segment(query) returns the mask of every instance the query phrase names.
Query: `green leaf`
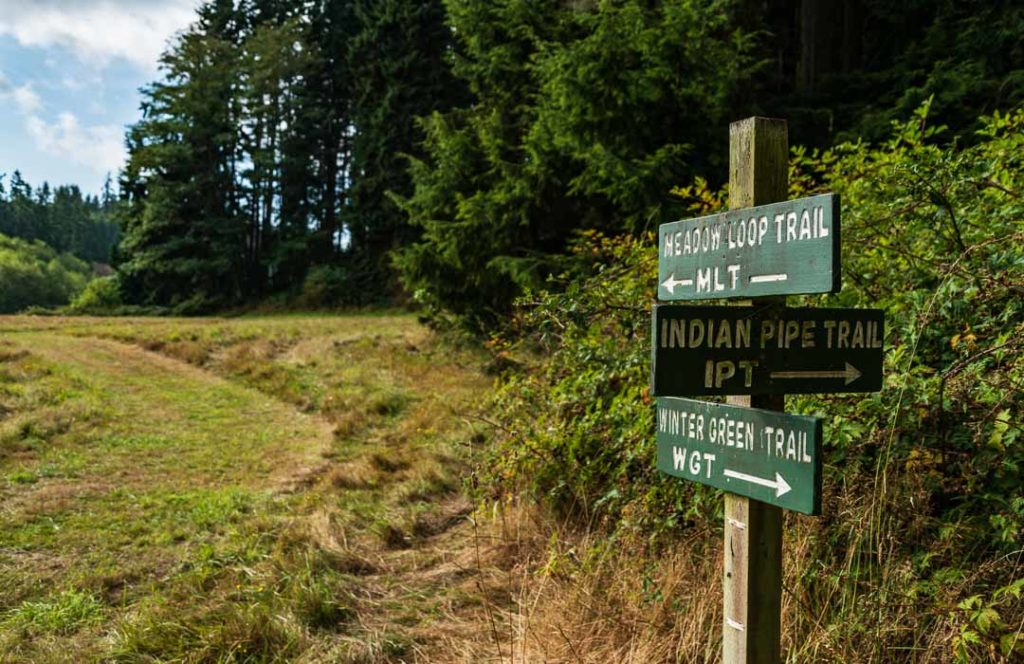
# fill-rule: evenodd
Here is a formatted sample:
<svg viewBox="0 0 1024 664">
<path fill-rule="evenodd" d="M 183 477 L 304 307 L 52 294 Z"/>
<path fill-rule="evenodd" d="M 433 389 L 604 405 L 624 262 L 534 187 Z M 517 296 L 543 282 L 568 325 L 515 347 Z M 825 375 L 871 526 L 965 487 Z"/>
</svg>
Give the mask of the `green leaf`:
<svg viewBox="0 0 1024 664">
<path fill-rule="evenodd" d="M 999 614 L 995 609 L 988 607 L 980 611 L 974 619 L 975 624 L 983 634 L 988 634 L 993 627 L 1000 627 L 1004 624 L 1001 619 Z"/>
<path fill-rule="evenodd" d="M 1024 591 L 1024 578 L 1020 578 L 1005 586 L 996 590 L 993 594 L 993 601 L 999 601 L 1007 594 L 1012 595 L 1014 598 L 1019 599 Z"/>
<path fill-rule="evenodd" d="M 1008 657 L 1012 654 L 1019 654 L 1024 653 L 1024 642 L 1019 631 L 1004 634 L 1000 639 L 1000 651 L 1004 657 Z"/>
</svg>

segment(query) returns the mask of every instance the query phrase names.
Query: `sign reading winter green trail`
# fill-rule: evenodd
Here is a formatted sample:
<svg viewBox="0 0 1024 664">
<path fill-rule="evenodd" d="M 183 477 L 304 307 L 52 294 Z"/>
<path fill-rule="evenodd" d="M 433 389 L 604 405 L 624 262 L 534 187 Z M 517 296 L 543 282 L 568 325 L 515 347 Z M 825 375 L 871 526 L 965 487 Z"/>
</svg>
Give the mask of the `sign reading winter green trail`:
<svg viewBox="0 0 1024 664">
<path fill-rule="evenodd" d="M 662 224 L 659 231 L 659 273 L 658 300 L 686 300 L 757 297 L 790 294 L 836 292 L 840 287 L 840 219 L 838 194 L 826 194 Z"/>
<path fill-rule="evenodd" d="M 720 307 L 659 304 L 654 307 L 653 323 L 652 393 L 661 396 L 733 395 L 868 392 L 881 390 L 884 322 L 882 310 L 862 309 L 787 308 L 766 305 L 751 307 Z"/>
<path fill-rule="evenodd" d="M 821 457 L 819 452 L 822 424 L 819 418 L 786 414 L 772 411 L 671 397 L 658 397 L 657 402 L 657 468 L 667 474 L 698 482 L 784 508 L 812 515 L 820 515 Z"/>
</svg>

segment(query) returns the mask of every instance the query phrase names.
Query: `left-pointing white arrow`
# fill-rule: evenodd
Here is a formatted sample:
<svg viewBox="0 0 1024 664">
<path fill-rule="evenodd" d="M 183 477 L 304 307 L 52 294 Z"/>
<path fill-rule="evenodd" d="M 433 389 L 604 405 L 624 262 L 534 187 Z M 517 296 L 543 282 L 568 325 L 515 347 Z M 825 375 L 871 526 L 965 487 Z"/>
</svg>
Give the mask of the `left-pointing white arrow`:
<svg viewBox="0 0 1024 664">
<path fill-rule="evenodd" d="M 775 481 L 725 468 L 722 473 L 727 477 L 774 489 L 776 497 L 782 496 L 790 491 L 791 487 L 777 471 L 775 474 Z"/>
<path fill-rule="evenodd" d="M 674 294 L 674 288 L 677 286 L 690 286 L 694 283 L 692 279 L 684 279 L 676 280 L 673 272 L 660 284 L 671 294 Z"/>
</svg>

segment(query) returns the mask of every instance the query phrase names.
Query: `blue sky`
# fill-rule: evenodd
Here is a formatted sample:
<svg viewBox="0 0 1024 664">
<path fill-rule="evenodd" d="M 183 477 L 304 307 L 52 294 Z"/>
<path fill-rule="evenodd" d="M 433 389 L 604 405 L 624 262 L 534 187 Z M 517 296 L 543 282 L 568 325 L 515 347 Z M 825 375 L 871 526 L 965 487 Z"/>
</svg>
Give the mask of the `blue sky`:
<svg viewBox="0 0 1024 664">
<path fill-rule="evenodd" d="M 0 0 L 0 173 L 9 174 L 18 168 L 29 184 L 78 184 L 84 191 L 98 194 L 109 171 L 115 179 L 124 159 L 123 135 L 126 126 L 138 120 L 140 96 L 137 89 L 158 77 L 157 60 L 168 39 L 191 22 L 197 0 Z"/>
</svg>

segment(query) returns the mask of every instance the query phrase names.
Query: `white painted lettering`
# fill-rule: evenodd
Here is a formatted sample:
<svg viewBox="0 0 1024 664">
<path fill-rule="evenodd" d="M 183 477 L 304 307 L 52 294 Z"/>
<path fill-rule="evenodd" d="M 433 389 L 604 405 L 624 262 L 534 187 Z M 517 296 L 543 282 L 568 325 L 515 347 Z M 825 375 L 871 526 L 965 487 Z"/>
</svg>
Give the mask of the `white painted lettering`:
<svg viewBox="0 0 1024 664">
<path fill-rule="evenodd" d="M 676 446 L 673 446 L 673 464 L 674 470 L 679 471 L 685 467 L 685 460 L 687 451 L 686 448 L 680 448 Z"/>
<path fill-rule="evenodd" d="M 829 236 L 829 229 L 824 222 L 824 208 L 820 206 L 815 208 L 814 209 L 814 215 L 818 231 L 817 232 L 817 237 L 824 238 Z"/>
<path fill-rule="evenodd" d="M 731 361 L 718 361 L 715 372 L 715 388 L 721 388 L 723 383 L 735 375 L 736 365 Z"/>
<path fill-rule="evenodd" d="M 688 469 L 691 475 L 699 475 L 701 467 L 700 464 L 701 454 L 698 450 L 694 450 L 694 451 L 690 453 L 689 467 Z"/>
<path fill-rule="evenodd" d="M 706 472 L 706 478 L 710 479 L 712 472 L 712 465 L 715 460 L 717 455 L 705 452 L 702 455 L 705 466 Z"/>
<path fill-rule="evenodd" d="M 737 264 L 732 264 L 727 266 L 727 270 L 731 277 L 731 284 L 730 288 L 734 291 L 736 288 L 739 277 L 739 272 L 740 266 Z"/>
<path fill-rule="evenodd" d="M 797 240 L 797 216 L 795 212 L 791 212 L 786 215 L 786 242 Z"/>
<path fill-rule="evenodd" d="M 738 361 L 739 367 L 744 371 L 744 386 L 749 388 L 752 384 L 752 375 L 753 369 L 757 367 L 759 363 L 758 361 L 745 361 Z"/>
<path fill-rule="evenodd" d="M 811 220 L 809 212 L 805 209 L 801 215 L 799 233 L 799 240 L 811 239 Z"/>
<path fill-rule="evenodd" d="M 703 292 L 710 292 L 712 287 L 711 277 L 711 268 L 697 269 L 696 280 L 696 292 L 700 293 Z"/>
<path fill-rule="evenodd" d="M 810 320 L 802 322 L 801 337 L 801 346 L 804 348 L 815 348 L 814 332 L 816 327 L 816 321 Z"/>
<path fill-rule="evenodd" d="M 836 325 L 836 321 L 832 320 L 823 321 L 827 336 L 826 342 L 827 341 L 826 347 L 831 349 L 833 346 L 833 332 Z"/>
</svg>

